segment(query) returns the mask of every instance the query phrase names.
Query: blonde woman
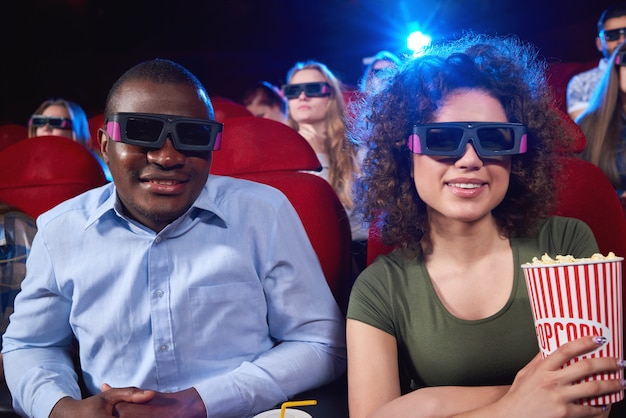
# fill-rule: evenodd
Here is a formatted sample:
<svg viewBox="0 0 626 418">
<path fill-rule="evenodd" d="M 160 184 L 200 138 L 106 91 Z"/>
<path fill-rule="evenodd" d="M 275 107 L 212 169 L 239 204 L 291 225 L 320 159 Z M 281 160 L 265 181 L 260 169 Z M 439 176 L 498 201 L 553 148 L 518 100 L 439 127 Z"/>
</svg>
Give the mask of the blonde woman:
<svg viewBox="0 0 626 418">
<path fill-rule="evenodd" d="M 98 161 L 104 173 L 107 180 L 111 182 L 112 178 L 109 168 L 102 159 L 98 150 L 91 147 L 91 137 L 89 129 L 88 120 L 85 112 L 79 104 L 62 98 L 52 98 L 46 100 L 39 105 L 29 119 L 28 124 L 28 138 L 51 135 L 67 137 L 79 143 L 89 150 Z"/>
<path fill-rule="evenodd" d="M 90 136 L 87 117 L 85 112 L 79 104 L 63 99 L 59 98 L 57 99 L 48 99 L 41 103 L 31 116 L 28 123 L 28 136 L 32 137 L 48 135 L 62 136 L 67 137 L 89 148 L 90 140 Z"/>
<path fill-rule="evenodd" d="M 325 64 L 315 61 L 307 61 L 295 64 L 287 73 L 287 84 L 283 86 L 283 95 L 287 98 L 289 114 L 288 124 L 298 131 L 309 143 L 316 153 L 323 169 L 318 174 L 326 179 L 336 192 L 350 218 L 353 247 L 357 270 L 360 271 L 364 266 L 368 229 L 354 212 L 353 191 L 353 176 L 359 172 L 359 147 L 348 139 L 344 114 L 344 104 L 340 81 L 328 68 Z"/>
</svg>

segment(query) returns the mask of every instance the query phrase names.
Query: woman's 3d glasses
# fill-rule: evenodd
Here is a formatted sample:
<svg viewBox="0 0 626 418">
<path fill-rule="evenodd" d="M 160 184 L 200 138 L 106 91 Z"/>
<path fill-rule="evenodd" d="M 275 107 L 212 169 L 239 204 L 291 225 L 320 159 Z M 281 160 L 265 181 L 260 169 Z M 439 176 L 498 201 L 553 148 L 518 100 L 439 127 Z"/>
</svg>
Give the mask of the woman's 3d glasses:
<svg viewBox="0 0 626 418">
<path fill-rule="evenodd" d="M 68 118 L 47 116 L 43 115 L 34 115 L 30 117 L 28 124 L 33 127 L 38 128 L 43 127 L 47 125 L 51 128 L 58 129 L 72 129 L 72 120 Z"/>
<path fill-rule="evenodd" d="M 183 151 L 212 151 L 220 149 L 223 124 L 215 121 L 168 115 L 143 113 L 113 113 L 107 119 L 105 124 L 106 132 L 113 141 L 154 149 L 158 149 L 162 147 L 169 135 L 176 150 Z"/>
<path fill-rule="evenodd" d="M 323 97 L 330 96 L 332 92 L 330 84 L 326 82 L 314 82 L 310 83 L 288 84 L 282 86 L 282 90 L 284 95 L 287 99 L 294 99 L 298 98 L 303 91 L 304 91 L 306 97 Z"/>
<path fill-rule="evenodd" d="M 626 28 L 616 28 L 618 29 L 606 30 L 601 31 L 600 35 L 604 37 L 605 41 L 614 41 L 619 40 L 621 35 L 622 35 L 626 36 Z"/>
<path fill-rule="evenodd" d="M 524 125 L 515 123 L 477 122 L 443 122 L 418 125 L 414 125 L 412 134 L 408 139 L 408 146 L 411 151 L 416 154 L 439 156 L 461 157 L 465 153 L 466 145 L 471 139 L 474 148 L 480 157 L 486 157 L 521 154 L 527 152 L 527 131 Z"/>
</svg>

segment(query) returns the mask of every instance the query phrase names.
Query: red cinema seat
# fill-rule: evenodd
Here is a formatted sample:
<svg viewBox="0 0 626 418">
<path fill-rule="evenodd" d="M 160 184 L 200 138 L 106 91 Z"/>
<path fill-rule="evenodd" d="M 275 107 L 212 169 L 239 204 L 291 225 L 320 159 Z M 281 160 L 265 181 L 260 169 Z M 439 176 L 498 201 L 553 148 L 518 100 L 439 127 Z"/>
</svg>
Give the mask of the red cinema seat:
<svg viewBox="0 0 626 418">
<path fill-rule="evenodd" d="M 88 190 L 105 184 L 106 180 L 99 162 L 84 146 L 65 137 L 51 136 L 41 136 L 23 140 L 0 151 L 0 202 L 13 206 L 34 218 L 61 202 Z"/>
<path fill-rule="evenodd" d="M 290 127 L 272 120 L 251 116 L 226 119 L 224 126 L 221 150 L 214 152 L 211 173 L 219 175 L 227 175 L 270 185 L 282 191 L 290 201 L 298 213 L 319 260 L 329 286 L 341 309 L 345 312 L 350 285 L 351 269 L 350 243 L 351 237 L 349 221 L 345 211 L 335 192 L 326 180 L 313 174 L 302 172 L 302 170 L 319 170 L 320 164 L 313 150 L 303 137 Z"/>
<path fill-rule="evenodd" d="M 215 120 L 222 122 L 230 118 L 245 116 L 253 116 L 251 112 L 243 105 L 232 100 L 219 96 L 210 98 L 214 109 L 215 115 Z"/>
<path fill-rule="evenodd" d="M 0 151 L 5 148 L 15 143 L 28 137 L 28 128 L 22 125 L 10 123 L 0 125 Z"/>
</svg>

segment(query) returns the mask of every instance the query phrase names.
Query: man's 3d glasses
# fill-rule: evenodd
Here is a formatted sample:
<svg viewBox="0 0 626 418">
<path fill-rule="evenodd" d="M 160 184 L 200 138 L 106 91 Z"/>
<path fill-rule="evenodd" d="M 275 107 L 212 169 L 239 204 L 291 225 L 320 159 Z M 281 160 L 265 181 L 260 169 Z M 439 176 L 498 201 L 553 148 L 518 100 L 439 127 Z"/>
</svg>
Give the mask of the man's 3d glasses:
<svg viewBox="0 0 626 418">
<path fill-rule="evenodd" d="M 604 30 L 600 32 L 600 35 L 604 37 L 605 41 L 614 41 L 619 40 L 621 35 L 625 35 L 626 37 L 626 28 L 618 28 L 616 29 L 608 30 Z"/>
<path fill-rule="evenodd" d="M 416 154 L 439 156 L 461 157 L 465 153 L 466 145 L 471 139 L 474 148 L 480 157 L 486 157 L 521 154 L 527 152 L 527 130 L 523 124 L 513 123 L 479 122 L 442 122 L 428 124 L 414 125 L 412 134 L 408 139 L 408 146 L 411 151 Z"/>
<path fill-rule="evenodd" d="M 283 85 L 282 89 L 284 96 L 288 99 L 294 99 L 298 98 L 303 91 L 304 91 L 306 97 L 312 98 L 313 97 L 323 97 L 330 96 L 332 92 L 330 84 L 326 82 L 310 82 L 312 83 L 289 84 Z"/>
<path fill-rule="evenodd" d="M 223 124 L 217 121 L 159 114 L 141 113 L 113 113 L 107 119 L 105 125 L 106 132 L 113 141 L 154 149 L 158 149 L 162 147 L 167 137 L 170 137 L 175 148 L 180 151 L 212 151 L 220 149 Z"/>
</svg>

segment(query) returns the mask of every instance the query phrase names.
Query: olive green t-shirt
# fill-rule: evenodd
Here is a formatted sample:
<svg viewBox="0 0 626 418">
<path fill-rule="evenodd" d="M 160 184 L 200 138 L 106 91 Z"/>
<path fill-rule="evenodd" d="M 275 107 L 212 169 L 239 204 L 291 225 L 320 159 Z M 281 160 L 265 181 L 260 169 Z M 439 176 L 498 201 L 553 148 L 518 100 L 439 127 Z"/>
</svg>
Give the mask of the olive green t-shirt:
<svg viewBox="0 0 626 418">
<path fill-rule="evenodd" d="M 517 372 L 527 364 L 539 351 L 525 282 L 521 267 L 516 268 L 511 294 L 504 307 L 494 315 L 480 320 L 462 320 L 451 314 L 438 297 L 422 260 L 408 259 L 397 250 L 388 255 L 378 257 L 357 279 L 351 293 L 347 317 L 366 323 L 392 335 L 397 339 L 400 368 L 410 378 L 412 387 L 437 386 L 480 386 L 511 384 Z M 553 257 L 557 255 L 572 255 L 576 257 L 588 257 L 599 251 L 591 229 L 582 222 L 573 218 L 551 217 L 545 221 L 537 237 L 511 240 L 514 266 L 519 266 L 546 253 Z"/>
</svg>

